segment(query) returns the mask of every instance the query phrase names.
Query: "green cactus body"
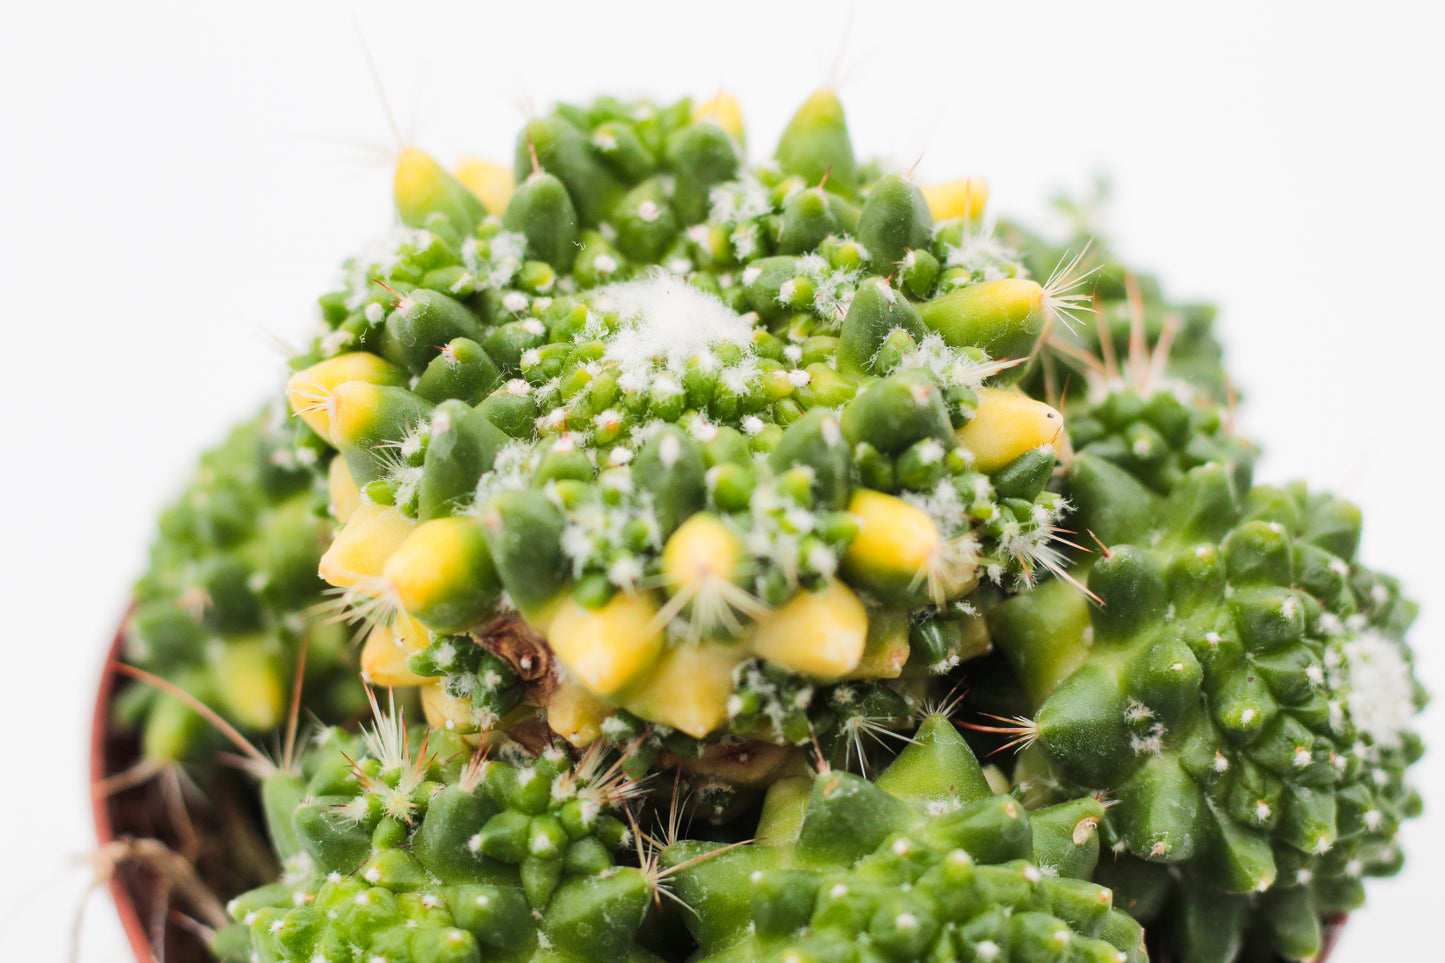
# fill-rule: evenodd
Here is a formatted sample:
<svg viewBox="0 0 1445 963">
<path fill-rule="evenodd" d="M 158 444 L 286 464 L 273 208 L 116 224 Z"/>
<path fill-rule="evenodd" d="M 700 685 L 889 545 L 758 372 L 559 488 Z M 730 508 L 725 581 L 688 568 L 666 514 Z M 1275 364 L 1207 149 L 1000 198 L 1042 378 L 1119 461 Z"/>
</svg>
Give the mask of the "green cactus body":
<svg viewBox="0 0 1445 963">
<path fill-rule="evenodd" d="M 569 961 L 602 958 L 644 963 L 658 959 L 635 942 L 653 899 L 653 887 L 638 869 L 616 864 L 613 853 L 631 844 L 617 808 L 633 790 L 597 753 L 575 762 L 563 751 L 549 748 L 535 757 L 513 751 L 507 760 L 478 757 L 455 735 L 407 728 L 398 715 L 379 713 L 374 727 L 357 736 L 326 729 L 298 775 L 273 774 L 262 787 L 265 796 L 280 782 L 296 786 L 289 805 L 268 809 L 274 841 L 295 840 L 284 880 L 236 897 L 227 908 L 238 925 L 217 938 L 235 942 L 239 931 L 249 933 L 251 951 L 265 963 L 330 959 Z"/>
<path fill-rule="evenodd" d="M 765 805 L 755 844 L 724 851 L 715 844 L 689 840 L 674 843 L 662 855 L 674 893 L 693 911 L 684 917 L 699 946 L 698 961 L 760 961 L 856 959 L 904 961 L 1065 959 L 1136 962 L 1146 958 L 1139 924 L 1112 906 L 1110 891 L 1087 881 L 1099 853 L 1095 827 L 1103 814 L 1102 804 L 1087 798 L 1030 813 L 1013 797 L 991 795 L 977 762 L 946 717 L 927 718 L 910 745 L 873 783 L 839 771 L 775 784 Z"/>
<path fill-rule="evenodd" d="M 148 570 L 135 588 L 135 607 L 124 625 L 126 660 L 174 681 L 249 732 L 267 732 L 282 723 L 300 641 L 308 639 L 307 684 L 320 690 L 313 707 L 327 718 L 341 718 L 362 703 L 361 694 L 345 681 L 350 661 L 343 628 L 326 624 L 310 610 L 324 599 L 315 569 L 332 529 L 305 462 L 324 461 L 326 449 L 304 426 L 296 437 L 273 410 L 236 428 L 224 443 L 206 454 L 188 490 L 163 515 Z M 191 759 L 210 741 L 209 728 L 177 698 L 146 687 L 126 703 L 126 712 L 145 716 L 143 741 L 155 761 Z"/>
<path fill-rule="evenodd" d="M 1204 396 L 1186 394 L 1187 401 L 1169 389 L 1145 387 L 1142 392 L 1131 387 L 1118 386 L 1068 407 L 1069 439 L 1076 451 L 1085 451 L 1122 469 L 1155 493 L 1167 494 L 1177 487 L 1189 470 L 1212 462 L 1229 466 L 1236 488 L 1243 492 L 1249 489 L 1256 449 L 1229 431 L 1223 410 Z"/>
<path fill-rule="evenodd" d="M 1409 719 L 1421 703 L 1402 636 L 1414 613 L 1392 583 L 1356 562 L 1360 515 L 1352 505 L 1294 487 L 1238 490 L 1235 473 L 1216 461 L 1185 470 L 1166 496 L 1152 491 L 1111 461 L 1085 450 L 1070 469 L 1069 482 L 1084 524 L 1111 547 L 1088 570 L 1087 585 L 1100 604 L 1060 592 L 1005 601 L 989 615 L 995 640 L 1014 661 L 1038 704 L 1031 730 L 1047 769 L 1032 779 L 1046 797 L 1049 784 L 1106 791 L 1116 800 L 1107 827 L 1121 856 L 1172 866 L 1181 880 L 1172 917 L 1179 927 L 1207 916 L 1217 935 L 1183 952 L 1198 963 L 1231 959 L 1251 922 L 1264 929 L 1277 950 L 1291 959 L 1306 959 L 1318 949 L 1320 916 L 1358 905 L 1362 876 L 1392 872 L 1399 866 L 1393 833 L 1420 805 L 1402 776 L 1420 750 Z M 1217 914 L 1199 901 L 1238 908 Z"/>
</svg>

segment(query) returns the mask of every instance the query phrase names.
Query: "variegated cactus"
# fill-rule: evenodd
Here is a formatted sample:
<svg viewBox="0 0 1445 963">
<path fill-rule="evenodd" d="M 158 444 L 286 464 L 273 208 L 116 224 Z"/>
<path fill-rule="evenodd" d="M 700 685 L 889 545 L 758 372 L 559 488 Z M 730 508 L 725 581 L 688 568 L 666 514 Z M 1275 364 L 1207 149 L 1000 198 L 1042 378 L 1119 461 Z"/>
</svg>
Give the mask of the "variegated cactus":
<svg viewBox="0 0 1445 963">
<path fill-rule="evenodd" d="M 650 107 L 605 101 L 531 121 L 518 140 L 516 191 L 492 213 L 462 182 L 417 150 L 401 156 L 395 186 L 403 229 L 383 256 L 352 262 L 346 289 L 322 299 L 328 325 L 290 381 L 292 408 L 343 456 L 332 462 L 333 505 L 343 525 L 320 570 L 372 624 L 362 665 L 376 683 L 424 685 L 430 721 L 464 732 L 492 731 L 534 704 L 558 735 L 581 747 L 634 719 L 702 741 L 740 738 L 797 744 L 831 735 L 818 712 L 794 722 L 749 681 L 781 672 L 808 703 L 844 682 L 936 676 L 987 647 L 968 596 L 982 580 L 1017 589 L 1053 563 L 1063 502 L 1047 488 L 1063 423 L 1057 410 L 1008 386 L 1046 328 L 1076 305 L 1073 292 L 1027 279 L 1016 252 L 979 238 L 985 187 L 968 179 L 930 192 L 855 164 L 837 98 L 820 91 L 797 113 L 769 164 L 748 169 L 730 105 Z"/>
<path fill-rule="evenodd" d="M 974 177 L 926 187 L 855 158 L 838 98 L 820 90 L 792 118 L 769 161 L 749 165 L 735 101 L 561 105 L 522 130 L 511 169 L 471 159 L 450 172 L 416 148 L 398 157 L 394 188 L 399 227 L 321 300 L 323 325 L 286 387 L 294 431 L 265 450 L 268 474 L 229 460 L 211 465 L 166 532 L 131 625 L 138 654 L 207 649 L 211 666 L 245 666 L 256 630 L 335 633 L 335 617 L 356 622 L 362 680 L 416 702 L 429 728 L 410 730 L 389 710 L 361 737 L 332 726 L 298 765 L 266 769 L 261 794 L 284 879 L 236 899 L 215 951 L 235 961 L 779 961 L 1141 961 L 1151 947 L 1189 963 L 1229 963 L 1245 951 L 1306 960 L 1319 949 L 1321 917 L 1359 905 L 1362 877 L 1398 868 L 1397 826 L 1420 809 L 1405 772 L 1421 750 L 1411 722 L 1422 701 L 1404 636 L 1415 611 L 1392 581 L 1358 562 L 1359 511 L 1304 488 L 1253 485 L 1254 448 L 1231 428 L 1234 401 L 1207 306 L 1174 304 L 1092 241 L 1063 249 L 985 217 L 988 186 Z M 246 716 L 259 689 L 237 668 L 204 694 L 258 729 L 278 721 L 275 655 L 264 715 Z M 329 724 L 364 688 L 319 684 L 304 699 Z M 1001 735 L 1023 752 L 976 761 Z M 329 585 L 289 574 L 302 559 Z"/>
</svg>

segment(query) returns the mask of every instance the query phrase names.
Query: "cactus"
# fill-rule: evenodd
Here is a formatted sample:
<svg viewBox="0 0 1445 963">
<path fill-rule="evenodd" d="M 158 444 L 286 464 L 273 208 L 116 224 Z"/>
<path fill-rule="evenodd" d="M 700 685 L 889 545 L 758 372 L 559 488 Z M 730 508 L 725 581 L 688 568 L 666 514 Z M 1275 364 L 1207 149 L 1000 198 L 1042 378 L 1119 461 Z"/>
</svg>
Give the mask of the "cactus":
<svg viewBox="0 0 1445 963">
<path fill-rule="evenodd" d="M 1088 568 L 1087 584 L 1098 605 L 1058 588 L 1004 601 L 989 616 L 995 640 L 1011 658 L 1037 711 L 1019 733 L 1035 745 L 1021 765 L 1030 786 L 1046 799 L 1052 792 L 1105 791 L 1116 801 L 1106 826 L 1120 858 L 1172 869 L 1179 882 L 1166 915 L 1182 933 L 1182 958 L 1200 963 L 1232 960 L 1252 924 L 1288 959 L 1307 959 L 1319 951 L 1319 918 L 1360 904 L 1362 876 L 1393 873 L 1400 863 L 1393 837 L 1402 820 L 1419 812 L 1419 799 L 1404 781 L 1404 770 L 1421 752 L 1410 718 L 1423 703 L 1402 635 L 1415 614 L 1393 583 L 1357 563 L 1360 515 L 1352 505 L 1299 487 L 1237 489 L 1231 471 L 1216 461 L 1187 470 L 1166 496 L 1151 491 L 1118 465 L 1085 450 L 1068 475 L 1082 519 L 1110 548 Z M 1161 890 L 1169 876 L 1139 867 L 1122 871 Z"/>
<path fill-rule="evenodd" d="M 973 177 L 925 187 L 855 157 L 839 100 L 824 89 L 801 106 L 766 163 L 748 165 L 735 101 L 561 105 L 523 128 L 510 169 L 473 159 L 450 173 L 422 150 L 403 150 L 394 175 L 397 228 L 320 299 L 322 330 L 290 367 L 291 431 L 261 420 L 206 458 L 192 492 L 167 516 L 130 625 L 131 655 L 257 732 L 275 728 L 303 634 L 313 647 L 303 704 L 327 726 L 301 759 L 254 766 L 282 878 L 236 898 L 212 948 L 223 960 L 673 961 L 1144 961 L 1147 945 L 1185 963 L 1316 954 L 1322 918 L 1360 904 L 1362 878 L 1399 868 L 1395 830 L 1421 807 L 1405 772 L 1421 752 L 1411 717 L 1423 703 L 1404 636 L 1415 612 L 1395 581 L 1359 563 L 1359 511 L 1307 488 L 1254 485 L 1255 447 L 1232 431 L 1232 394 L 1208 306 L 1175 304 L 1093 240 L 1057 247 L 1019 227 L 986 220 L 987 184 Z M 151 714 L 146 742 L 167 759 L 195 753 L 200 725 L 184 700 L 143 692 L 128 709 Z M 343 630 L 329 614 L 354 621 L 362 680 L 394 691 L 368 730 L 338 727 L 368 689 L 349 678 Z M 975 748 L 1002 742 L 1022 750 L 1008 772 L 978 765 Z M 407 727 L 397 698 L 428 723 Z"/>
<path fill-rule="evenodd" d="M 281 726 L 302 638 L 308 643 L 307 684 L 316 694 L 308 706 L 327 719 L 343 719 L 364 704 L 350 677 L 345 631 L 316 613 L 324 595 L 314 573 L 332 526 L 321 509 L 307 462 L 326 456 L 290 431 L 274 407 L 234 429 L 222 444 L 202 457 L 197 475 L 179 499 L 162 515 L 148 570 L 134 589 L 134 607 L 124 626 L 126 660 L 175 682 L 249 732 L 264 733 Z M 131 688 L 119 711 L 142 728 L 143 757 L 154 765 L 199 760 L 215 743 L 203 719 L 182 701 L 147 687 Z"/>
</svg>

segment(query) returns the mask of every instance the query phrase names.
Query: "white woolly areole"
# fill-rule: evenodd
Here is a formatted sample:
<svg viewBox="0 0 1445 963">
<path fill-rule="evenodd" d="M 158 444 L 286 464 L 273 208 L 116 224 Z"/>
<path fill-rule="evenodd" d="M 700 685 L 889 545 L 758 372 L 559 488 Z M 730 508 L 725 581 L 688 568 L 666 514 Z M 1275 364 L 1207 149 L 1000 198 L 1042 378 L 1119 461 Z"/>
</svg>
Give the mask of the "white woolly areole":
<svg viewBox="0 0 1445 963">
<path fill-rule="evenodd" d="M 1371 736 L 1377 745 L 1394 748 L 1399 746 L 1401 733 L 1408 729 L 1415 711 L 1414 689 L 1410 667 L 1396 644 L 1376 631 L 1366 630 L 1342 645 L 1346 659 L 1350 691 L 1347 700 L 1349 713 L 1357 729 Z"/>
<path fill-rule="evenodd" d="M 1020 255 L 1018 251 L 994 235 L 994 228 L 991 224 L 976 232 L 965 232 L 956 246 L 949 249 L 946 264 L 951 267 L 961 267 L 973 274 L 982 274 L 982 280 L 994 280 L 1008 277 L 1020 260 Z"/>
<path fill-rule="evenodd" d="M 751 347 L 753 330 L 750 319 L 729 309 L 720 300 L 663 271 L 639 280 L 610 285 L 600 289 L 595 303 L 600 310 L 617 312 L 620 325 L 604 357 L 619 364 L 619 385 L 625 390 L 644 390 L 650 383 L 657 366 L 679 377 L 686 359 L 720 343 L 730 343 L 746 349 Z"/>
</svg>

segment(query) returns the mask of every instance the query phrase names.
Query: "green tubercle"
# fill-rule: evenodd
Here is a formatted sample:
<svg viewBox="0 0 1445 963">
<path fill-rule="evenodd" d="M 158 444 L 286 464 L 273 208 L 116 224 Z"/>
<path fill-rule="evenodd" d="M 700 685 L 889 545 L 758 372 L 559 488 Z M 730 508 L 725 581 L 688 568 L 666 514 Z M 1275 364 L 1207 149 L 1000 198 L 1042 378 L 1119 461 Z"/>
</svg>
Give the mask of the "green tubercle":
<svg viewBox="0 0 1445 963">
<path fill-rule="evenodd" d="M 264 794 L 292 801 L 267 808 L 274 840 L 295 839 L 297 853 L 283 882 L 240 895 L 228 908 L 239 929 L 249 932 L 251 949 L 269 963 L 303 963 L 347 948 L 367 959 L 583 961 L 605 951 L 607 960 L 656 961 L 636 942 L 656 886 L 638 869 L 615 863 L 614 854 L 630 845 L 620 808 L 634 789 L 598 752 L 576 759 L 556 747 L 532 756 L 512 751 L 505 760 L 474 753 L 454 734 L 408 729 L 400 715 L 378 711 L 374 724 L 359 737 L 327 729 L 303 764 L 304 775 L 280 774 L 267 777 Z"/>
<path fill-rule="evenodd" d="M 1301 487 L 1253 486 L 1254 448 L 1233 433 L 1231 393 L 1207 306 L 1180 304 L 1082 235 L 1063 248 L 982 215 L 988 187 L 976 177 L 928 187 L 856 157 L 839 98 L 823 89 L 804 102 L 763 164 L 748 164 L 734 100 L 559 104 L 525 124 L 507 171 L 469 160 L 455 177 L 418 149 L 399 155 L 393 191 L 398 224 L 320 299 L 322 329 L 293 363 L 287 394 L 294 418 L 251 423 L 207 457 L 187 494 L 168 513 L 127 629 L 129 653 L 256 734 L 283 725 L 303 639 L 309 647 L 300 708 L 327 723 L 356 716 L 361 696 L 341 619 L 358 622 L 363 678 L 426 713 L 427 731 L 381 711 L 359 732 L 323 727 L 312 750 L 264 769 L 259 794 L 282 877 L 234 899 L 214 952 L 239 962 L 634 963 L 1138 963 L 1149 946 L 1182 963 L 1314 955 L 1324 916 L 1358 906 L 1364 877 L 1398 869 L 1397 827 L 1420 809 L 1405 772 L 1421 751 L 1411 720 L 1422 701 L 1403 636 L 1415 613 L 1395 582 L 1359 564 L 1359 510 Z M 199 714 L 178 698 L 132 689 L 123 702 L 152 764 L 195 758 L 210 738 Z M 1006 741 L 1024 748 L 1010 775 L 973 754 Z"/>
<path fill-rule="evenodd" d="M 816 91 L 798 110 L 783 133 L 775 152 L 779 166 L 785 174 L 797 176 L 810 185 L 820 184 L 846 198 L 854 197 L 859 189 L 858 172 L 842 106 L 835 93 L 827 88 Z"/>
<path fill-rule="evenodd" d="M 1395 830 L 1419 805 L 1403 774 L 1420 749 L 1410 721 L 1419 703 L 1402 634 L 1413 610 L 1392 583 L 1361 567 L 1356 558 L 1360 516 L 1353 506 L 1299 487 L 1236 490 L 1233 472 L 1216 462 L 1190 468 L 1167 497 L 1151 493 L 1122 468 L 1085 450 L 1068 475 L 1086 526 L 1113 543 L 1088 570 L 1087 587 L 1097 598 L 1082 623 L 1083 602 L 1060 589 L 1007 600 L 990 615 L 995 640 L 1024 671 L 1037 706 L 1029 731 L 1048 760 L 1049 775 L 1064 791 L 1105 790 L 1116 800 L 1107 828 L 1120 853 L 1173 866 L 1186 885 L 1243 897 L 1265 892 L 1268 905 L 1306 904 L 1314 917 L 1355 906 L 1361 877 L 1396 870 Z M 1190 952 L 1187 959 L 1220 963 L 1240 939 L 1244 927 L 1264 918 L 1254 909 L 1229 914 L 1237 930 Z M 1275 933 L 1276 949 L 1294 959 L 1313 955 L 1319 931 L 1295 927 Z M 1184 887 L 1176 898 L 1179 925 L 1189 927 L 1191 891 Z M 1128 513 L 1114 508 L 1128 499 L 1135 505 Z"/>
<path fill-rule="evenodd" d="M 1113 908 L 1109 891 L 1086 881 L 1098 856 L 1097 826 L 1104 810 L 1096 800 L 1081 800 L 1030 814 L 1012 797 L 991 795 L 976 760 L 946 718 L 926 718 L 916 740 L 873 782 L 841 772 L 820 773 L 805 796 L 794 782 L 779 782 L 771 793 L 764 817 L 767 830 L 756 844 L 728 850 L 695 841 L 675 842 L 663 855 L 675 893 L 692 911 L 684 916 L 701 949 L 694 959 L 711 961 L 841 959 L 862 941 L 880 959 L 889 961 L 1046 958 L 1131 961 L 1146 959 L 1140 925 Z M 774 828 L 795 822 L 797 834 Z M 1048 946 L 1053 956 L 1036 956 Z"/>
</svg>

